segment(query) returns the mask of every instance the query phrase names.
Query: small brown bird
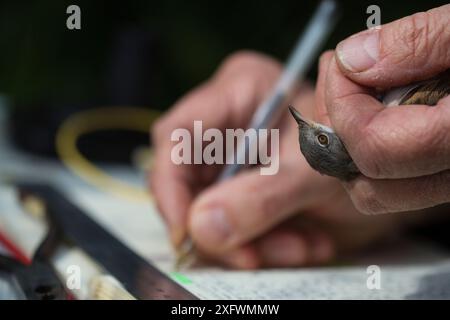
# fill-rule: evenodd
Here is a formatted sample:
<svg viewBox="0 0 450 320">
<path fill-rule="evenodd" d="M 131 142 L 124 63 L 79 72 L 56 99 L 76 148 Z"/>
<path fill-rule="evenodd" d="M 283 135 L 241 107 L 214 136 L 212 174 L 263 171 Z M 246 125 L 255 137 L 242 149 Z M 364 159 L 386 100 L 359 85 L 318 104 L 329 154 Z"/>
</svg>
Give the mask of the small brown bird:
<svg viewBox="0 0 450 320">
<path fill-rule="evenodd" d="M 344 144 L 332 129 L 328 127 L 303 118 L 299 112 L 290 105 L 289 110 L 298 124 L 299 130 L 299 141 L 301 151 L 311 167 L 322 174 L 332 176 L 347 181 L 352 179 L 359 174 L 359 170 L 348 153 Z M 450 94 L 450 69 L 431 79 L 415 83 L 407 86 L 396 88 L 387 92 L 382 99 L 383 105 L 390 106 L 418 104 L 433 106 L 437 104 L 439 100 Z"/>
</svg>

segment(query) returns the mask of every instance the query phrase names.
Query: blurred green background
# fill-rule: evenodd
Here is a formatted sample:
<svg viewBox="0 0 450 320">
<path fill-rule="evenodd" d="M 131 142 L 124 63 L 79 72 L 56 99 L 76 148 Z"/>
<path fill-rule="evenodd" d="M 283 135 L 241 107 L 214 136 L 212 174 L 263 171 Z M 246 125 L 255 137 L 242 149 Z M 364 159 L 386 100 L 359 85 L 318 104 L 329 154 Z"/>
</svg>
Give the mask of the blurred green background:
<svg viewBox="0 0 450 320">
<path fill-rule="evenodd" d="M 128 105 L 145 106 L 162 110 L 169 108 L 180 96 L 209 77 L 226 56 L 238 50 L 249 49 L 264 52 L 284 61 L 319 1 L 230 1 L 176 1 L 172 0 L 164 1 L 11 1 L 0 1 L 0 92 L 6 94 L 12 102 L 12 129 L 14 141 L 23 149 L 49 156 L 54 155 L 53 136 L 56 129 L 64 118 L 78 110 L 107 105 Z M 439 6 L 447 1 L 425 1 L 340 1 L 343 8 L 342 18 L 324 49 L 333 47 L 346 36 L 366 28 L 366 7 L 372 3 L 381 6 L 382 24 L 406 15 Z M 82 29 L 74 31 L 66 29 L 66 7 L 72 3 L 81 6 Z M 107 159 L 121 159 L 117 151 L 109 153 L 103 150 L 94 156 Z M 117 140 L 117 148 L 126 148 L 130 139 L 134 141 L 134 137 L 124 137 Z M 314 80 L 317 67 L 312 65 L 310 76 Z"/>
</svg>

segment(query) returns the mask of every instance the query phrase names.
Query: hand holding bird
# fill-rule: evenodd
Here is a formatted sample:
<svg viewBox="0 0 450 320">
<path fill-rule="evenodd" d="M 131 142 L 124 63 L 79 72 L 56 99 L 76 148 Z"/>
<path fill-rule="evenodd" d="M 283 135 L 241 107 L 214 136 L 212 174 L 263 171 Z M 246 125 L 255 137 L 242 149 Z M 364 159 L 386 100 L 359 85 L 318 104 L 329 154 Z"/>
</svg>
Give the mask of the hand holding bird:
<svg viewBox="0 0 450 320">
<path fill-rule="evenodd" d="M 450 99 L 445 97 L 449 94 L 450 36 L 448 29 L 450 4 L 424 13 L 419 13 L 355 35 L 341 42 L 334 52 L 326 52 L 321 59 L 318 83 L 316 89 L 316 114 L 319 122 L 333 129 L 333 133 L 339 138 L 352 161 L 360 174 L 347 180 L 340 167 L 338 175 L 343 181 L 357 209 L 365 213 L 373 214 L 421 209 L 450 201 Z M 379 91 L 387 92 L 384 105 L 378 98 Z M 385 105 L 397 105 L 389 109 Z"/>
<path fill-rule="evenodd" d="M 345 181 L 355 178 L 360 172 L 354 163 L 343 142 L 333 130 L 326 126 L 305 118 L 293 107 L 289 105 L 289 110 L 299 126 L 299 136 L 300 148 L 305 158 L 311 166 L 320 173 L 338 178 Z M 431 106 L 435 106 L 439 101 L 450 94 L 450 70 L 448 70 L 428 80 L 393 89 L 385 93 L 382 99 L 382 103 L 387 107 L 403 105 L 415 105 L 419 104 Z"/>
</svg>

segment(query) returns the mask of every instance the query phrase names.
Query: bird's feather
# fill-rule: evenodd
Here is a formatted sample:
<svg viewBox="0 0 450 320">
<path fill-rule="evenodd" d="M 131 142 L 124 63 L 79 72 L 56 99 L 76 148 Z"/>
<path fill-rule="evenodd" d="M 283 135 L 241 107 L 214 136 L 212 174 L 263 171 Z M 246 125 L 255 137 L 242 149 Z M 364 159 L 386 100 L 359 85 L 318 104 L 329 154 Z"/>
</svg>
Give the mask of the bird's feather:
<svg viewBox="0 0 450 320">
<path fill-rule="evenodd" d="M 450 93 L 450 71 L 446 71 L 431 79 L 406 86 L 394 89 L 388 92 L 383 99 L 383 103 L 387 106 L 406 105 L 419 104 L 424 105 L 435 106 L 439 100 L 449 95 Z"/>
</svg>

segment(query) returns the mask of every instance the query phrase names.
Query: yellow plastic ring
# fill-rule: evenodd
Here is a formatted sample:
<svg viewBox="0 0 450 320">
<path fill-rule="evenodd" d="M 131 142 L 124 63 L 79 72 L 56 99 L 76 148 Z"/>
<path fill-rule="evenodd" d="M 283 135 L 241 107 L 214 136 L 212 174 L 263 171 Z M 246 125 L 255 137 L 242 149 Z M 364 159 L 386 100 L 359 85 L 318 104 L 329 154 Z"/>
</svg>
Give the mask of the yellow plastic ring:
<svg viewBox="0 0 450 320">
<path fill-rule="evenodd" d="M 158 111 L 135 107 L 103 107 L 80 112 L 68 118 L 60 127 L 56 135 L 56 150 L 63 164 L 75 174 L 86 182 L 101 190 L 122 198 L 133 201 L 144 201 L 148 202 L 151 198 L 149 192 L 144 188 L 140 188 L 113 177 L 105 172 L 81 154 L 77 147 L 77 140 L 83 135 L 97 131 L 104 130 L 118 129 L 135 131 L 147 133 L 151 124 L 157 119 L 160 114 Z"/>
</svg>

